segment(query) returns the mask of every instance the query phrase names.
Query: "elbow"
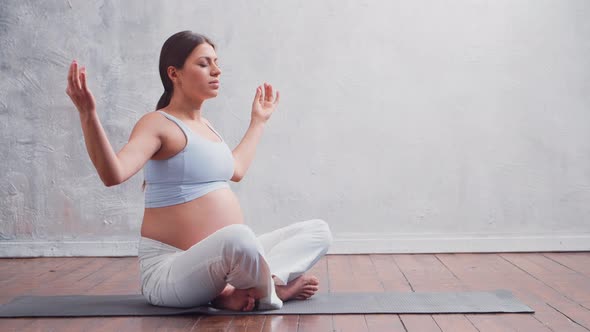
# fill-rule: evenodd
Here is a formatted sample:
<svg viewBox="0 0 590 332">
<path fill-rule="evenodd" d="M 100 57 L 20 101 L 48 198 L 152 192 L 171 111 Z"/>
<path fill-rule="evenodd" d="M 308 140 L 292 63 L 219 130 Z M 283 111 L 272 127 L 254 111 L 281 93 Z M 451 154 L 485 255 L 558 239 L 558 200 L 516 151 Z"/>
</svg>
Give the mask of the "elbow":
<svg viewBox="0 0 590 332">
<path fill-rule="evenodd" d="M 103 183 L 106 187 L 110 187 L 118 185 L 122 183 L 122 182 L 120 179 L 116 178 L 112 177 L 114 178 L 101 178 L 101 179 Z"/>
<path fill-rule="evenodd" d="M 240 182 L 242 179 L 244 174 L 243 173 L 241 170 L 241 168 L 237 162 L 237 161 L 234 155 L 234 172 L 230 180 L 236 182 Z"/>
<path fill-rule="evenodd" d="M 240 182 L 242 180 L 243 176 L 236 173 L 234 173 L 233 177 L 232 175 L 231 181 L 236 182 Z"/>
<path fill-rule="evenodd" d="M 241 181 L 243 177 L 243 173 L 236 168 L 231 178 L 231 181 L 238 182 L 240 182 Z"/>
<path fill-rule="evenodd" d="M 118 185 L 126 181 L 127 179 L 123 171 L 123 170 L 118 161 L 109 165 L 98 165 L 96 168 L 99 176 L 101 180 L 106 187 L 110 187 Z"/>
<path fill-rule="evenodd" d="M 115 181 L 103 181 L 103 182 L 106 187 L 110 187 L 120 184 L 119 182 Z"/>
</svg>

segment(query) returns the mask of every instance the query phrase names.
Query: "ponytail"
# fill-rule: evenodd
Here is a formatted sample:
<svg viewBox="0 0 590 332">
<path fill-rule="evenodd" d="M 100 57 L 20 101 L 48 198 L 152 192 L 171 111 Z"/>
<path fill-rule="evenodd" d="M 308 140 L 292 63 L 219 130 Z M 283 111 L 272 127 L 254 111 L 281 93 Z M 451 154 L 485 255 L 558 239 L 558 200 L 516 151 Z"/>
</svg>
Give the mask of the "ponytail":
<svg viewBox="0 0 590 332">
<path fill-rule="evenodd" d="M 157 105 L 156 110 L 162 109 L 163 108 L 169 105 L 171 99 L 171 95 L 173 95 L 167 90 L 165 90 L 158 102 Z"/>
<path fill-rule="evenodd" d="M 169 105 L 174 89 L 174 85 L 167 72 L 169 67 L 172 66 L 178 69 L 182 69 L 187 59 L 194 49 L 201 44 L 206 43 L 215 48 L 215 45 L 208 38 L 203 35 L 188 30 L 177 33 L 169 37 L 164 43 L 160 52 L 159 65 L 159 73 L 164 88 L 164 92 L 157 104 L 156 111 Z"/>
<path fill-rule="evenodd" d="M 167 39 L 161 49 L 159 63 L 159 72 L 162 83 L 164 87 L 164 92 L 157 103 L 156 110 L 157 110 L 167 107 L 170 103 L 174 88 L 174 85 L 167 73 L 168 66 L 172 66 L 178 69 L 182 69 L 186 60 L 194 49 L 199 45 L 205 43 L 210 44 L 215 50 L 215 45 L 208 38 L 203 35 L 187 30 L 176 33 Z M 142 191 L 145 191 L 147 183 L 146 183 L 145 179 L 142 185 Z"/>
</svg>

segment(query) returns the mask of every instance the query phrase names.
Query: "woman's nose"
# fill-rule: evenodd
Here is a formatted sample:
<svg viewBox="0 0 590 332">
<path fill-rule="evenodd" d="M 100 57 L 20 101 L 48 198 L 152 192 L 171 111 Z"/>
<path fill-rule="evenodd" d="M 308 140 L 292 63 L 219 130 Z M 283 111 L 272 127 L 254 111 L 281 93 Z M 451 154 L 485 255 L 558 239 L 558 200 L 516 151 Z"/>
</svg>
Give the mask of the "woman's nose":
<svg viewBox="0 0 590 332">
<path fill-rule="evenodd" d="M 221 70 L 217 65 L 213 65 L 212 67 L 213 69 L 211 74 L 214 76 L 219 76 L 221 74 Z"/>
</svg>

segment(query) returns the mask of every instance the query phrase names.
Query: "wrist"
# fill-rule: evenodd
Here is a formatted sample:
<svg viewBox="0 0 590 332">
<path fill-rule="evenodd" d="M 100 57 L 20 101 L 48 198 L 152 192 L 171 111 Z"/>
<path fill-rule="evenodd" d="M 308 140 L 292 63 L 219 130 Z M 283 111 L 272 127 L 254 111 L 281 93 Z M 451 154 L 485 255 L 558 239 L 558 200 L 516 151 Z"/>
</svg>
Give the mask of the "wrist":
<svg viewBox="0 0 590 332">
<path fill-rule="evenodd" d="M 252 119 L 250 123 L 250 127 L 259 127 L 263 128 L 265 125 L 267 123 L 261 120 L 256 120 Z"/>
<path fill-rule="evenodd" d="M 91 110 L 89 111 L 79 112 L 80 119 L 82 122 L 86 122 L 94 119 L 97 115 L 97 114 L 96 110 Z"/>
</svg>

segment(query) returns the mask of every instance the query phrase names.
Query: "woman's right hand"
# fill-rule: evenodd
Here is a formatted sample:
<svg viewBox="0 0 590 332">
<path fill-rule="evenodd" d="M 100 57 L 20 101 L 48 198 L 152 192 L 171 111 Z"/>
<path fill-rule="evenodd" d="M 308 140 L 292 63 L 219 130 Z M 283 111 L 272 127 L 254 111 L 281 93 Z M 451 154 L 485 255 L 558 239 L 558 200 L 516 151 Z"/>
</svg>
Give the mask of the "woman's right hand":
<svg viewBox="0 0 590 332">
<path fill-rule="evenodd" d="M 68 85 L 66 91 L 67 95 L 69 96 L 81 115 L 84 114 L 88 114 L 96 110 L 96 105 L 94 96 L 88 88 L 86 82 L 86 67 L 79 68 L 75 59 L 69 68 L 68 77 Z"/>
</svg>

